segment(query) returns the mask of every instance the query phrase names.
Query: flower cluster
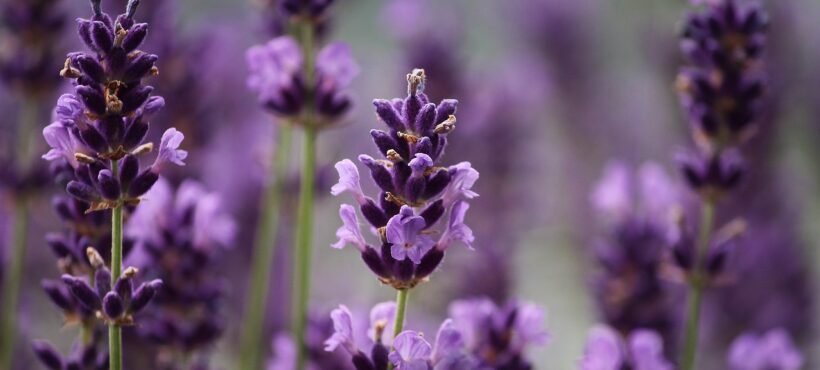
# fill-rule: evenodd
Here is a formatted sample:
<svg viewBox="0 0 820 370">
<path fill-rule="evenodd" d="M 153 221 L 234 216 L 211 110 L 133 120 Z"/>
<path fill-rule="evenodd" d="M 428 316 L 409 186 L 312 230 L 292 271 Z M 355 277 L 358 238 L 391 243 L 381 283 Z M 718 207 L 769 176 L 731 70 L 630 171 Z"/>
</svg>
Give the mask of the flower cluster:
<svg viewBox="0 0 820 370">
<path fill-rule="evenodd" d="M 306 107 L 311 106 L 319 116 L 314 124 L 322 127 L 332 124 L 347 112 L 351 104 L 351 99 L 344 91 L 359 72 L 359 68 L 352 56 L 350 49 L 346 44 L 339 42 L 329 44 L 320 51 L 316 59 L 315 70 L 306 72 L 301 48 L 296 40 L 289 36 L 280 36 L 263 45 L 254 46 L 248 50 L 246 57 L 250 73 L 247 83 L 249 88 L 258 94 L 259 102 L 270 111 L 280 116 L 291 118 L 306 114 Z M 307 86 L 309 74 L 314 85 Z"/>
<path fill-rule="evenodd" d="M 161 169 L 171 163 L 183 165 L 188 152 L 178 149 L 184 136 L 172 127 L 163 134 L 157 158 L 149 168 L 141 169 L 138 157 L 153 150 L 153 143 L 143 143 L 149 127 L 148 118 L 165 104 L 161 97 L 151 96 L 153 88 L 142 83 L 144 78 L 158 73 L 156 66 L 157 56 L 138 50 L 147 33 L 148 24 L 133 22 L 136 3 L 114 21 L 99 9 L 99 1 L 93 3 L 94 14 L 91 18 L 78 20 L 78 27 L 81 38 L 93 54 L 82 52 L 70 53 L 60 74 L 72 80 L 75 86 L 75 93 L 60 96 L 55 111 L 55 121 L 43 130 L 43 135 L 52 149 L 42 157 L 48 160 L 65 159 L 75 170 L 75 179 L 69 181 L 66 188 L 69 194 L 90 204 L 89 211 L 112 208 L 120 202 L 131 205 L 138 204 L 140 196 L 147 192 L 157 179 Z"/>
<path fill-rule="evenodd" d="M 673 228 L 671 217 L 681 193 L 675 184 L 657 164 L 644 164 L 635 174 L 625 163 L 613 162 L 606 169 L 592 196 L 592 202 L 606 225 L 606 236 L 601 238 L 594 244 L 593 251 L 596 261 L 600 267 L 592 282 L 592 289 L 602 321 L 625 335 L 640 329 L 650 329 L 658 333 L 667 344 L 675 343 L 679 317 L 677 308 L 680 303 L 672 285 L 661 276 L 669 250 Z"/>
<path fill-rule="evenodd" d="M 86 310 L 90 310 L 95 313 L 97 317 L 113 325 L 133 325 L 133 315 L 143 310 L 151 301 L 163 284 L 161 280 L 154 280 L 140 284 L 135 290 L 133 280 L 138 272 L 137 268 L 131 267 L 124 270 L 121 276 L 112 282 L 112 275 L 99 254 L 95 249 L 89 248 L 87 252 L 88 258 L 95 270 L 93 281 L 93 287 L 84 279 L 67 274 L 62 275 L 62 280 L 68 288 L 71 294 Z M 60 301 L 68 301 L 67 298 L 52 294 L 50 296 L 54 302 L 61 306 Z"/>
<path fill-rule="evenodd" d="M 781 329 L 773 329 L 761 335 L 750 333 L 745 334 L 737 338 L 731 346 L 728 357 L 729 366 L 733 370 L 796 370 L 801 368 L 805 362 L 801 353 L 795 347 L 787 332 Z"/>
<path fill-rule="evenodd" d="M 723 192 L 736 186 L 743 173 L 739 155 L 732 147 L 742 143 L 753 133 L 759 116 L 760 99 L 765 89 L 764 75 L 761 60 L 766 38 L 767 17 L 759 5 L 747 4 L 740 5 L 734 0 L 708 2 L 706 11 L 690 15 L 683 30 L 681 48 L 688 58 L 691 66 L 681 69 L 677 82 L 683 107 L 686 111 L 693 130 L 693 136 L 701 149 L 699 153 L 682 156 L 680 160 L 687 180 L 691 186 L 706 197 L 717 197 Z"/>
<path fill-rule="evenodd" d="M 453 302 L 450 309 L 451 318 L 442 323 L 432 345 L 420 332 L 409 330 L 402 331 L 394 339 L 391 335 L 394 323 L 395 303 L 387 302 L 376 305 L 370 312 L 370 325 L 367 331 L 370 347 L 363 350 L 353 315 L 344 305 L 331 312 L 335 333 L 325 341 L 327 351 L 336 351 L 340 347 L 351 356 L 350 361 L 357 370 L 385 370 L 389 363 L 399 370 L 422 369 L 501 369 L 524 370 L 533 368 L 524 357 L 525 348 L 533 344 L 544 344 L 549 337 L 542 329 L 544 313 L 533 304 L 510 305 L 500 309 L 486 298 Z"/>
<path fill-rule="evenodd" d="M 45 367 L 50 370 L 105 370 L 109 369 L 109 359 L 108 352 L 101 352 L 93 345 L 83 345 L 75 344 L 70 355 L 65 357 L 60 354 L 55 348 L 48 343 L 43 341 L 33 341 L 32 348 L 38 358 Z"/>
<path fill-rule="evenodd" d="M 613 329 L 607 326 L 601 325 L 592 328 L 589 333 L 583 357 L 579 365 L 580 370 L 671 370 L 675 367 L 664 357 L 664 344 L 661 337 L 654 331 L 642 329 L 635 331 L 625 339 Z"/>
<path fill-rule="evenodd" d="M 141 318 L 138 333 L 145 338 L 178 356 L 193 360 L 192 351 L 214 344 L 223 331 L 224 324 L 220 316 L 220 300 L 223 295 L 224 284 L 215 272 L 216 264 L 225 249 L 231 247 L 236 227 L 233 220 L 222 212 L 219 195 L 208 193 L 202 185 L 193 181 L 185 181 L 174 194 L 170 184 L 160 179 L 146 195 L 150 201 L 143 204 L 134 212 L 124 232 L 135 240 L 136 246 L 128 261 L 138 266 L 148 275 L 162 280 L 165 284 L 152 305 Z M 160 368 L 174 368 L 159 363 Z"/>
<path fill-rule="evenodd" d="M 551 336 L 544 330 L 545 313 L 543 309 L 532 303 L 509 303 L 503 306 L 498 306 L 485 297 L 455 301 L 450 305 L 449 314 L 453 321 L 453 326 L 463 337 L 465 350 L 478 360 L 479 368 L 525 370 L 535 368 L 526 357 L 526 351 L 529 347 L 537 345 L 545 345 Z"/>
<path fill-rule="evenodd" d="M 404 99 L 384 100 L 378 99 L 373 102 L 379 119 L 388 126 L 389 131 L 372 130 L 371 135 L 384 159 L 376 159 L 368 155 L 359 155 L 359 161 L 369 168 L 374 181 L 381 190 L 377 201 L 365 195 L 361 187 L 358 169 L 351 160 L 346 159 L 336 164 L 340 179 L 331 191 L 335 196 L 347 191 L 352 194 L 365 218 L 380 239 L 381 245 L 378 250 L 368 245 L 360 229 L 357 213 L 352 205 L 342 205 L 339 212 L 344 225 L 337 230 L 339 241 L 332 246 L 340 249 L 350 243 L 360 251 L 367 266 L 385 283 L 399 289 L 412 287 L 428 277 L 442 261 L 445 252 L 454 242 L 461 241 L 470 249 L 474 238 L 472 231 L 463 221 L 469 206 L 465 201 L 478 195 L 470 189 L 478 177 L 478 173 L 467 161 L 448 167 L 441 167 L 439 163 L 447 143 L 447 135 L 455 129 L 456 100 L 446 99 L 437 105 L 430 102 L 423 92 L 425 77 L 423 70 L 414 70 L 408 77 L 408 96 Z M 441 218 L 446 218 L 444 229 L 437 241 L 433 239 L 435 227 Z"/>
<path fill-rule="evenodd" d="M 56 48 L 59 43 L 59 38 L 66 22 L 66 18 L 63 11 L 58 7 L 59 0 L 36 0 L 32 1 L 12 0 L 0 4 L 0 23 L 4 29 L 3 46 L 0 50 L 0 78 L 9 86 L 26 94 L 35 95 L 51 92 L 58 84 L 60 79 L 53 72 L 55 65 Z"/>
</svg>

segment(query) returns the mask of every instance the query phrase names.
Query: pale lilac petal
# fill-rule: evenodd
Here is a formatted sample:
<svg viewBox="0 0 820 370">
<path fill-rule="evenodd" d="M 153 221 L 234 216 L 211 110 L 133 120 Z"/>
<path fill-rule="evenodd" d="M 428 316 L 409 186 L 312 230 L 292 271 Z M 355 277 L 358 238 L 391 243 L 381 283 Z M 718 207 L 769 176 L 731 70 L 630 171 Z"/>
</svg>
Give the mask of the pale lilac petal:
<svg viewBox="0 0 820 370">
<path fill-rule="evenodd" d="M 366 202 L 366 198 L 362 190 L 360 183 L 360 176 L 356 166 L 350 159 L 345 159 L 336 163 L 335 167 L 339 175 L 339 182 L 331 187 L 331 194 L 335 196 L 347 191 L 351 193 L 359 204 L 362 204 Z"/>
<path fill-rule="evenodd" d="M 331 313 L 331 317 L 333 321 L 334 333 L 330 338 L 325 341 L 325 351 L 331 352 L 336 350 L 340 346 L 342 346 L 352 354 L 356 354 L 357 350 L 353 338 L 353 332 L 352 315 L 347 307 L 341 304 L 338 309 L 334 309 Z"/>
<path fill-rule="evenodd" d="M 589 333 L 580 366 L 580 370 L 620 370 L 624 364 L 625 358 L 624 347 L 620 335 L 608 326 L 600 325 L 592 328 Z"/>
<path fill-rule="evenodd" d="M 161 139 L 159 153 L 152 167 L 153 171 L 158 172 L 168 163 L 172 163 L 181 166 L 185 165 L 184 160 L 187 158 L 188 152 L 179 148 L 184 138 L 183 134 L 174 128 L 168 128 L 163 134 Z"/>
<path fill-rule="evenodd" d="M 356 211 L 351 205 L 344 204 L 340 206 L 339 214 L 344 224 L 336 230 L 336 236 L 340 239 L 335 243 L 330 246 L 337 249 L 343 249 L 346 244 L 351 244 L 361 251 L 365 250 L 367 246 L 366 242 L 360 228 Z"/>
<path fill-rule="evenodd" d="M 445 251 L 453 242 L 458 241 L 464 243 L 467 248 L 471 250 L 474 250 L 472 243 L 473 243 L 475 239 L 471 228 L 464 224 L 464 219 L 469 208 L 469 204 L 463 201 L 457 201 L 453 206 L 447 226 L 447 228 L 439 241 L 438 248 Z"/>
<path fill-rule="evenodd" d="M 397 368 L 397 370 L 405 370 L 428 369 L 428 361 L 432 352 L 432 348 L 428 342 L 417 332 L 411 331 L 404 331 L 397 336 L 393 342 L 393 346 L 395 351 L 390 354 L 390 360 Z"/>
<path fill-rule="evenodd" d="M 348 86 L 359 73 L 360 69 L 354 58 L 348 45 L 342 42 L 335 42 L 327 45 L 318 54 L 316 62 L 316 68 L 319 75 L 324 83 L 332 83 L 337 90 Z"/>
<path fill-rule="evenodd" d="M 368 330 L 368 335 L 373 342 L 377 342 L 380 340 L 385 346 L 389 346 L 392 342 L 393 329 L 395 322 L 395 316 L 397 307 L 395 301 L 390 301 L 377 304 L 370 310 L 370 326 Z"/>
<path fill-rule="evenodd" d="M 472 168 L 470 162 L 462 162 L 449 168 L 451 174 L 451 178 L 450 182 L 443 192 L 443 197 L 445 208 L 458 200 L 467 200 L 475 198 L 479 195 L 471 190 L 474 184 L 479 177 L 479 172 Z"/>
<path fill-rule="evenodd" d="M 663 347 L 663 341 L 659 334 L 650 330 L 635 330 L 629 337 L 628 345 L 630 354 L 632 359 L 633 368 L 636 370 L 672 370 L 673 366 L 664 358 Z"/>
<path fill-rule="evenodd" d="M 628 167 L 623 163 L 618 161 L 613 161 L 606 166 L 603 177 L 595 187 L 591 197 L 593 206 L 608 217 L 612 217 L 619 218 L 632 209 L 634 197 L 630 171 Z"/>
<path fill-rule="evenodd" d="M 542 345 L 546 344 L 550 337 L 545 328 L 545 321 L 546 315 L 545 310 L 533 303 L 523 303 L 518 306 L 515 325 L 516 335 L 520 341 L 519 346 L 523 347 L 531 344 L 536 345 Z"/>
<path fill-rule="evenodd" d="M 464 348 L 464 341 L 460 332 L 455 327 L 452 319 L 447 319 L 442 324 L 439 329 L 437 334 L 433 352 L 431 358 L 434 365 L 447 356 L 452 356 L 460 353 Z"/>
</svg>

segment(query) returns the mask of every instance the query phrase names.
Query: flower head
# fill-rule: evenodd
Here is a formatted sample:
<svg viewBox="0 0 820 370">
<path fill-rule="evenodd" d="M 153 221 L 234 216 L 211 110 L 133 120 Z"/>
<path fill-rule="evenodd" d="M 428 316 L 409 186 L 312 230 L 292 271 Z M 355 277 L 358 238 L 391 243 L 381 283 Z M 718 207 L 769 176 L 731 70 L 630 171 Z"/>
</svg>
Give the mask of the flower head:
<svg viewBox="0 0 820 370">
<path fill-rule="evenodd" d="M 408 95 L 404 100 L 375 99 L 373 103 L 379 120 L 387 126 L 387 131 L 371 130 L 371 137 L 384 158 L 377 159 L 367 155 L 360 155 L 358 160 L 369 169 L 373 180 L 382 191 L 372 199 L 364 194 L 359 183 L 359 171 L 351 160 L 340 161 L 336 166 L 340 180 L 331 190 L 332 195 L 351 192 L 364 217 L 376 231 L 381 240 L 379 249 L 366 246 L 348 226 L 349 213 L 344 214 L 345 224 L 340 233 L 356 235 L 356 245 L 365 247 L 360 249 L 364 262 L 381 280 L 399 289 L 413 287 L 432 273 L 442 261 L 445 251 L 454 241 L 461 241 L 471 248 L 473 240 L 472 230 L 463 223 L 468 208 L 466 201 L 477 196 L 471 189 L 479 175 L 467 161 L 448 168 L 439 164 L 450 134 L 455 129 L 457 100 L 446 99 L 437 104 L 431 102 L 423 91 L 426 77 L 423 70 L 418 69 L 407 75 Z M 449 220 L 441 227 L 439 221 L 443 218 Z M 440 235 L 437 241 L 433 235 Z"/>
<path fill-rule="evenodd" d="M 804 360 L 803 356 L 795 346 L 787 332 L 781 329 L 774 329 L 760 335 L 749 333 L 744 334 L 736 339 L 731 346 L 728 357 L 729 366 L 733 370 L 794 370 L 799 369 L 803 366 Z"/>
</svg>

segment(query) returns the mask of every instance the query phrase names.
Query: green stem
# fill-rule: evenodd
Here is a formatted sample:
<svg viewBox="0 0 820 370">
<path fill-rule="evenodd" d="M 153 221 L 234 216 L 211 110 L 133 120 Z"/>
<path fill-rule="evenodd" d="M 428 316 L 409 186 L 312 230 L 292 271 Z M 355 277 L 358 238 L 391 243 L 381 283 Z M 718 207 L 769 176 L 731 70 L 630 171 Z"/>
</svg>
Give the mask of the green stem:
<svg viewBox="0 0 820 370">
<path fill-rule="evenodd" d="M 24 266 L 28 228 L 28 209 L 27 194 L 16 194 L 14 204 L 14 228 L 11 237 L 11 245 L 9 258 L 6 262 L 6 275 L 3 279 L 0 325 L 0 369 L 7 369 L 11 368 L 17 328 L 17 305 Z M 17 171 L 24 174 L 29 169 L 30 159 L 31 130 L 37 125 L 38 115 L 38 106 L 36 97 L 29 96 L 23 99 L 21 109 L 17 133 L 15 157 Z"/>
<path fill-rule="evenodd" d="M 2 342 L 2 348 L 0 354 L 0 368 L 7 369 L 11 368 L 14 349 L 17 323 L 16 314 L 17 304 L 25 256 L 27 227 L 28 221 L 28 210 L 25 200 L 15 202 L 14 211 L 14 219 L 15 223 L 11 254 L 7 264 L 8 272 L 3 281 L 3 297 L 2 310 L 3 314 L 2 325 L 2 334 L 0 338 Z"/>
<path fill-rule="evenodd" d="M 696 362 L 696 358 L 700 317 L 701 305 L 705 282 L 703 268 L 714 223 L 715 205 L 713 200 L 705 199 L 702 207 L 698 241 L 697 241 L 694 267 L 690 281 L 690 297 L 688 307 L 688 315 L 686 325 L 681 370 L 693 370 Z"/>
<path fill-rule="evenodd" d="M 395 314 L 393 337 L 394 339 L 403 331 L 406 313 L 406 308 L 409 297 L 410 289 L 400 289 L 397 293 L 397 300 L 396 298 L 397 305 L 396 316 Z M 388 365 L 388 370 L 392 370 L 393 366 L 392 363 Z"/>
<path fill-rule="evenodd" d="M 283 181 L 289 161 L 292 132 L 292 126 L 288 123 L 282 123 L 277 138 L 278 142 L 275 157 L 271 162 L 272 167 L 271 176 L 265 194 L 261 218 L 257 228 L 256 238 L 254 246 L 252 271 L 248 289 L 242 333 L 240 355 L 240 370 L 254 370 L 259 368 L 262 346 L 263 322 L 272 267 L 279 224 L 279 219 Z"/>
<path fill-rule="evenodd" d="M 305 365 L 306 349 L 304 345 L 305 331 L 307 320 L 309 295 L 310 291 L 310 279 L 311 241 L 313 225 L 314 181 L 316 161 L 316 146 L 317 130 L 310 126 L 305 126 L 303 162 L 298 213 L 298 220 L 296 240 L 296 248 L 294 252 L 294 290 L 293 309 L 292 313 L 294 317 L 292 329 L 292 335 L 298 348 L 297 353 L 297 370 L 303 370 Z"/>
<path fill-rule="evenodd" d="M 113 291 L 116 280 L 121 276 L 122 266 L 123 216 L 123 207 L 122 202 L 118 202 L 112 212 L 112 225 L 111 236 L 112 240 L 111 249 L 111 269 L 112 277 L 111 282 Z M 109 340 L 110 370 L 122 370 L 122 345 L 121 326 L 112 323 L 109 327 Z M 114 177 L 117 178 L 119 174 L 118 160 L 111 160 L 111 169 Z"/>
</svg>

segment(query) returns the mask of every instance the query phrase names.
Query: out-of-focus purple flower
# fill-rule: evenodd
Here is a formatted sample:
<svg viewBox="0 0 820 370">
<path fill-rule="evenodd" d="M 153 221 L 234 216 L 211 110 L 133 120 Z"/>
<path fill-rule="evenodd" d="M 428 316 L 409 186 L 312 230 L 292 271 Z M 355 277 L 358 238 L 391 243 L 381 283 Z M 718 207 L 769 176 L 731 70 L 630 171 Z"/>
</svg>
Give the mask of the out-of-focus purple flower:
<svg viewBox="0 0 820 370">
<path fill-rule="evenodd" d="M 426 93 L 433 99 L 440 99 L 460 93 L 464 84 L 463 75 L 459 70 L 460 60 L 458 53 L 458 47 L 464 39 L 464 23 L 460 21 L 466 15 L 459 12 L 462 8 L 454 4 L 433 2 L 428 0 L 390 0 L 384 10 L 385 27 L 389 29 L 403 50 L 406 68 L 422 68 L 433 79 L 425 88 Z"/>
<path fill-rule="evenodd" d="M 651 163 L 643 164 L 637 172 L 620 162 L 613 162 L 608 165 L 601 180 L 592 194 L 591 200 L 601 219 L 605 236 L 598 239 L 593 248 L 594 258 L 600 267 L 592 279 L 592 289 L 601 321 L 614 328 L 625 336 L 639 329 L 651 329 L 659 333 L 667 343 L 674 343 L 680 318 L 677 289 L 661 276 L 662 267 L 671 245 L 674 228 L 672 213 L 682 199 L 682 189 L 674 183 L 659 165 Z"/>
<path fill-rule="evenodd" d="M 418 69 L 407 75 L 408 95 L 405 99 L 374 100 L 376 112 L 382 122 L 387 125 L 389 131 L 371 130 L 371 137 L 385 159 L 376 159 L 367 155 L 360 155 L 359 160 L 370 169 L 372 179 L 382 190 L 375 200 L 362 192 L 357 167 L 349 160 L 340 161 L 336 166 L 340 180 L 330 191 L 335 195 L 350 191 L 362 213 L 382 243 L 379 249 L 366 245 L 360 249 L 365 264 L 384 282 L 398 289 L 410 288 L 427 278 L 439 265 L 447 248 L 457 239 L 470 246 L 473 240 L 471 231 L 463 222 L 467 206 L 462 202 L 478 196 L 471 189 L 479 175 L 467 161 L 448 168 L 438 166 L 448 139 L 448 134 L 454 130 L 457 100 L 444 99 L 439 105 L 430 102 L 423 92 L 426 77 L 423 70 Z M 449 212 L 452 216 L 441 237 L 436 241 L 431 236 L 442 217 Z M 359 223 L 347 219 L 351 215 L 343 213 L 345 225 Z"/>
<path fill-rule="evenodd" d="M 0 8 L 0 17 L 3 30 L 3 47 L 0 51 L 0 77 L 10 88 L 29 95 L 51 94 L 59 83 L 59 79 L 53 72 L 58 66 L 57 48 L 60 44 L 60 40 L 67 18 L 60 8 L 60 2 L 55 0 L 38 0 L 36 1 L 5 1 Z"/>
<path fill-rule="evenodd" d="M 625 341 L 617 331 L 605 325 L 597 325 L 590 330 L 582 359 L 579 364 L 579 369 L 584 370 L 671 370 L 675 367 L 664 357 L 664 343 L 658 334 L 650 330 L 641 329 L 633 332 Z"/>
<path fill-rule="evenodd" d="M 349 110 L 351 99 L 344 91 L 359 72 L 359 68 L 354 59 L 348 46 L 342 43 L 332 43 L 324 47 L 318 54 L 315 70 L 310 72 L 315 75 L 315 86 L 306 86 L 306 72 L 303 64 L 302 51 L 296 40 L 289 36 L 280 36 L 263 45 L 252 46 L 246 53 L 247 64 L 250 71 L 247 84 L 250 89 L 258 94 L 260 103 L 275 114 L 286 117 L 295 117 L 300 115 L 307 104 L 305 100 L 312 97 L 312 104 L 320 116 L 320 122 L 314 123 L 320 126 L 326 126 L 334 122 Z"/>
<path fill-rule="evenodd" d="M 473 299 L 456 301 L 450 305 L 449 314 L 452 320 L 452 328 L 460 333 L 464 342 L 466 352 L 471 354 L 477 358 L 483 366 L 493 368 L 528 369 L 531 364 L 526 358 L 525 352 L 530 346 L 546 344 L 549 339 L 549 335 L 544 328 L 545 315 L 543 310 L 532 303 L 510 304 L 500 308 L 486 298 Z"/>
<path fill-rule="evenodd" d="M 222 333 L 224 324 L 221 314 L 221 303 L 225 284 L 216 272 L 224 251 L 231 248 L 236 231 L 236 226 L 232 218 L 222 211 L 220 199 L 216 194 L 210 193 L 200 184 L 189 180 L 181 184 L 175 193 L 169 183 L 161 179 L 145 196 L 146 200 L 134 213 L 126 226 L 125 233 L 137 242 L 137 248 L 129 257 L 128 261 L 138 265 L 150 276 L 163 279 L 166 283 L 151 307 L 147 309 L 140 323 L 138 333 L 142 338 L 163 348 L 198 357 L 198 363 L 205 364 L 208 356 L 206 352 L 197 350 L 212 345 Z M 155 366 L 168 366 L 160 356 Z"/>
<path fill-rule="evenodd" d="M 794 345 L 788 333 L 781 329 L 773 329 L 761 335 L 750 333 L 743 334 L 732 343 L 728 356 L 728 362 L 731 370 L 796 370 L 801 368 L 805 362 L 801 353 Z"/>
<path fill-rule="evenodd" d="M 708 2 L 706 11 L 689 15 L 683 30 L 681 48 L 692 66 L 681 70 L 678 80 L 682 103 L 687 112 L 699 144 L 712 147 L 737 144 L 747 138 L 760 117 L 758 113 L 761 95 L 766 90 L 760 61 L 766 40 L 767 16 L 758 4 L 740 4 L 734 0 Z"/>
<path fill-rule="evenodd" d="M 50 370 L 104 370 L 109 368 L 109 357 L 107 351 L 100 351 L 94 343 L 88 345 L 74 344 L 70 353 L 67 357 L 62 355 L 51 345 L 44 341 L 36 340 L 32 342 L 32 349 L 43 366 Z"/>
</svg>

